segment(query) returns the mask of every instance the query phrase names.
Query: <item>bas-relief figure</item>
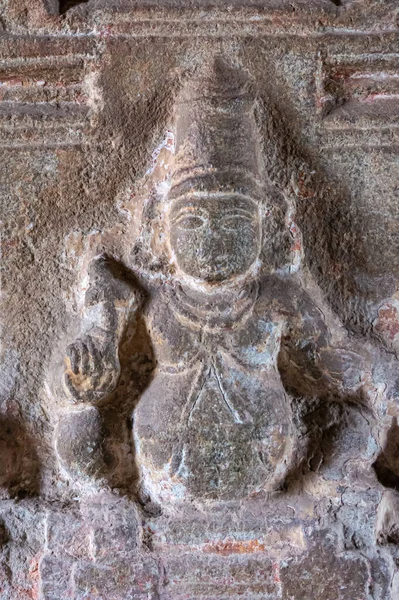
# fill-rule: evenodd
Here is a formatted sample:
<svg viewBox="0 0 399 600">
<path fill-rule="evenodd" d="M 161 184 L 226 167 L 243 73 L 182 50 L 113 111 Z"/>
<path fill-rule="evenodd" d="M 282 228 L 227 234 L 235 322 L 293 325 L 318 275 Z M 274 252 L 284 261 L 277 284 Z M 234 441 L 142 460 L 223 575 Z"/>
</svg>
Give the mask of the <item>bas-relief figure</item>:
<svg viewBox="0 0 399 600">
<path fill-rule="evenodd" d="M 136 287 L 110 275 L 105 258 L 94 260 L 90 267 L 83 335 L 67 348 L 64 377 L 64 391 L 74 405 L 61 414 L 56 432 L 56 450 L 62 466 L 71 476 L 95 474 L 95 461 L 102 442 L 101 423 L 96 405 L 105 403 L 119 381 L 118 347 L 129 313 L 143 313 L 157 363 L 150 382 L 142 394 L 133 414 L 133 435 L 142 487 L 157 501 L 164 502 L 187 498 L 212 499 L 239 499 L 262 490 L 273 490 L 281 486 L 294 460 L 297 436 L 291 407 L 292 393 L 343 397 L 357 394 L 363 385 L 362 375 L 368 371 L 368 358 L 365 351 L 349 347 L 347 339 L 339 348 L 331 346 L 331 335 L 322 312 L 300 284 L 300 271 L 286 260 L 292 253 L 287 202 L 266 178 L 263 160 L 265 141 L 260 134 L 256 88 L 245 71 L 229 67 L 220 58 L 183 86 L 176 103 L 175 137 L 168 140 L 175 147 L 168 177 L 157 200 L 162 229 L 155 232 L 149 220 L 142 227 L 158 236 L 157 245 L 163 249 L 162 271 L 156 275 L 137 259 L 146 242 L 143 235 L 132 253 L 131 269 L 138 283 Z M 82 449 L 90 440 L 90 461 Z M 140 286 L 144 289 L 149 300 L 142 304 Z"/>
</svg>

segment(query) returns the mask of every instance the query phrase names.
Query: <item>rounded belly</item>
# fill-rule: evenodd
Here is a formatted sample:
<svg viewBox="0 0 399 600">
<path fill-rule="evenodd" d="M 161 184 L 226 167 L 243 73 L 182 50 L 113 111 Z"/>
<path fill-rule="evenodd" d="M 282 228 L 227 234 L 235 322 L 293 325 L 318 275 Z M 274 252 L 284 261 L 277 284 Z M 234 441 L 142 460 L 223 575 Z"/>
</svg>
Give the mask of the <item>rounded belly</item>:
<svg viewBox="0 0 399 600">
<path fill-rule="evenodd" d="M 280 381 L 274 372 L 259 375 L 235 368 L 211 365 L 173 375 L 159 372 L 142 397 L 135 412 L 134 429 L 137 457 L 142 475 L 142 482 L 155 500 L 164 501 L 194 497 L 206 499 L 238 499 L 263 489 L 276 489 L 282 482 L 290 462 L 293 449 L 293 427 L 290 405 Z"/>
</svg>

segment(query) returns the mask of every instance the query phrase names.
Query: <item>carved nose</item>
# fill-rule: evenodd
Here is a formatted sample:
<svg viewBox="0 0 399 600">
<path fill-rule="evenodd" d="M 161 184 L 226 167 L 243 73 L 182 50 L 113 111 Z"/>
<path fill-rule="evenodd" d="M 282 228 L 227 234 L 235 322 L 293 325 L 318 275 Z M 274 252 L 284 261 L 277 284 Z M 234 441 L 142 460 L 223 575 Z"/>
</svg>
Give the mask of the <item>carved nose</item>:
<svg viewBox="0 0 399 600">
<path fill-rule="evenodd" d="M 221 236 L 221 232 L 220 227 L 218 223 L 210 223 L 207 228 L 206 233 L 206 239 L 208 240 L 219 239 Z"/>
<path fill-rule="evenodd" d="M 205 236 L 202 242 L 199 246 L 197 250 L 197 255 L 205 258 L 210 256 L 210 254 L 214 254 L 220 245 L 221 233 L 216 229 L 209 228 L 206 232 Z"/>
</svg>

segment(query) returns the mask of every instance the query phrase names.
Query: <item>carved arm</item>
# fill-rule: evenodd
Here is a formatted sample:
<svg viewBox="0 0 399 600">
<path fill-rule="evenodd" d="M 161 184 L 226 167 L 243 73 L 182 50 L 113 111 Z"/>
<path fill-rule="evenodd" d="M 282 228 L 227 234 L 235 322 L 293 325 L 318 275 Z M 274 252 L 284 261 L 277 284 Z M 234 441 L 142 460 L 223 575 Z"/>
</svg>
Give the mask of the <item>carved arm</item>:
<svg viewBox="0 0 399 600">
<path fill-rule="evenodd" d="M 138 295 L 130 283 L 123 279 L 120 267 L 117 263 L 104 257 L 93 259 L 89 267 L 89 286 L 85 295 L 85 299 L 82 328 L 83 332 L 79 338 L 69 345 L 66 351 L 65 368 L 63 378 L 64 388 L 68 397 L 74 402 L 83 402 L 96 403 L 107 397 L 116 387 L 120 373 L 120 366 L 118 354 L 119 342 L 127 322 L 128 316 L 136 311 L 138 306 Z"/>
<path fill-rule="evenodd" d="M 306 294 L 298 301 L 298 311 L 292 320 L 287 324 L 279 360 L 279 366 L 282 377 L 288 385 L 302 395 L 331 395 L 339 397 L 351 395 L 355 395 L 364 385 L 371 370 L 371 357 L 364 345 L 341 332 L 338 342 L 331 344 L 331 335 L 325 322 L 322 313 Z"/>
</svg>

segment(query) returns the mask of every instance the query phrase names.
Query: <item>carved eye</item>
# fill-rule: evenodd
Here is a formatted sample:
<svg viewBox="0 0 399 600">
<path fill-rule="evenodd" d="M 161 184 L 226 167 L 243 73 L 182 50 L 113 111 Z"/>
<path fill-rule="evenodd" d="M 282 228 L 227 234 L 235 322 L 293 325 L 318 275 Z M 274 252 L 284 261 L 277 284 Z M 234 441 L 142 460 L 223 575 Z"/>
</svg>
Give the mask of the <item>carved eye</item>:
<svg viewBox="0 0 399 600">
<path fill-rule="evenodd" d="M 224 230 L 229 231 L 238 230 L 243 223 L 243 217 L 239 215 L 230 215 L 223 218 L 222 218 L 221 222 L 221 226 Z"/>
<path fill-rule="evenodd" d="M 195 215 L 186 215 L 176 220 L 176 224 L 179 229 L 186 230 L 192 230 L 201 228 L 205 224 L 205 220 L 201 216 Z"/>
</svg>

